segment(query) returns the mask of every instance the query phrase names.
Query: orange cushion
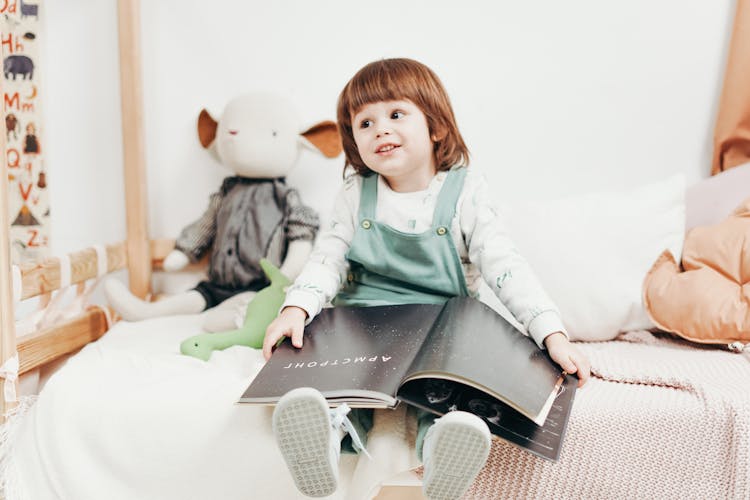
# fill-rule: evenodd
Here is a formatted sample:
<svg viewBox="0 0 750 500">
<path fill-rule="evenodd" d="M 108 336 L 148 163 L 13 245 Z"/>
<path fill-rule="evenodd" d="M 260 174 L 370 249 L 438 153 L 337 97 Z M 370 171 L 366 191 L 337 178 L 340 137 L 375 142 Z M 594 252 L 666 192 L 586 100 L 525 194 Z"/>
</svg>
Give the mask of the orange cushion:
<svg viewBox="0 0 750 500">
<path fill-rule="evenodd" d="M 665 251 L 657 260 L 645 278 L 643 291 L 646 309 L 656 325 L 666 331 L 672 332 L 693 341 L 708 343 L 730 343 L 737 340 L 750 340 L 750 197 L 730 216 L 718 224 L 693 228 L 686 236 L 683 250 L 681 271 L 670 251 Z"/>
</svg>

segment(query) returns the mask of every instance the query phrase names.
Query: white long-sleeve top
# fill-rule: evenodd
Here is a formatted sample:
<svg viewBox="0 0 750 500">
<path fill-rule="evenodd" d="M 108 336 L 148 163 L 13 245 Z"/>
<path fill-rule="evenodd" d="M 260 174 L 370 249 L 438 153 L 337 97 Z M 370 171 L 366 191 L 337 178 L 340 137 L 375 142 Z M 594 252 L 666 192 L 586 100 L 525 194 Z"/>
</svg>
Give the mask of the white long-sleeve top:
<svg viewBox="0 0 750 500">
<path fill-rule="evenodd" d="M 451 227 L 453 241 L 458 252 L 470 295 L 477 297 L 482 278 L 539 346 L 544 349 L 543 341 L 550 334 L 558 331 L 566 333 L 557 308 L 543 289 L 533 271 L 514 246 L 493 203 L 493 194 L 483 176 L 468 168 Z M 362 176 L 350 175 L 336 197 L 332 218 L 328 227 L 321 230 L 309 260 L 294 283 L 289 289 L 283 306 L 298 306 L 308 313 L 308 323 L 334 298 L 345 282 L 349 268 L 346 256 L 359 223 L 358 212 L 361 192 Z M 436 201 L 447 172 L 438 172 L 424 191 L 402 193 L 393 191 L 380 176 L 378 182 L 376 220 L 405 233 L 421 233 L 431 228 Z"/>
</svg>

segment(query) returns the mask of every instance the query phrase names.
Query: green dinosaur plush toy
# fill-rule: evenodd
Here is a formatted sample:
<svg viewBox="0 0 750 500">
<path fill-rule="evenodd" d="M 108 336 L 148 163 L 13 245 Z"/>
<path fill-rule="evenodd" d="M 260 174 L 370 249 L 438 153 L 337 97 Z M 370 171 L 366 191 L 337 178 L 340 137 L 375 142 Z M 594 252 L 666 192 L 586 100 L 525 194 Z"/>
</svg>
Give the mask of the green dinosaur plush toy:
<svg viewBox="0 0 750 500">
<path fill-rule="evenodd" d="M 281 271 L 266 259 L 260 259 L 260 265 L 266 276 L 270 281 L 270 285 L 259 291 L 247 306 L 244 325 L 239 329 L 218 333 L 207 333 L 194 336 L 187 339 L 181 343 L 180 350 L 182 354 L 192 356 L 207 361 L 214 350 L 222 350 L 235 345 L 243 345 L 258 349 L 262 347 L 266 329 L 276 316 L 285 298 L 285 288 L 292 283 Z"/>
</svg>

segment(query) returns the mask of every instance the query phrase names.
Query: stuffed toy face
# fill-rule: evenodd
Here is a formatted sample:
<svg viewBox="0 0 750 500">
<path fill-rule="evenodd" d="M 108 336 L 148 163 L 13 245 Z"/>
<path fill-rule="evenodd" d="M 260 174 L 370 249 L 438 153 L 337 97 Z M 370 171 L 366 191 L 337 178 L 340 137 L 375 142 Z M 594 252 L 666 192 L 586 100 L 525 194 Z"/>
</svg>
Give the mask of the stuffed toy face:
<svg viewBox="0 0 750 500">
<path fill-rule="evenodd" d="M 220 120 L 216 122 L 205 109 L 200 114 L 198 126 L 200 141 L 205 148 L 211 147 L 221 163 L 232 169 L 239 176 L 251 178 L 274 178 L 286 176 L 295 164 L 302 147 L 318 148 L 327 156 L 331 157 L 320 144 L 312 145 L 309 140 L 322 127 L 335 129 L 334 122 L 324 122 L 302 133 L 300 123 L 296 112 L 289 102 L 278 96 L 266 93 L 254 93 L 237 97 L 228 103 Z M 340 150 L 330 152 L 335 156 Z M 334 149 L 341 147 L 336 145 Z"/>
</svg>

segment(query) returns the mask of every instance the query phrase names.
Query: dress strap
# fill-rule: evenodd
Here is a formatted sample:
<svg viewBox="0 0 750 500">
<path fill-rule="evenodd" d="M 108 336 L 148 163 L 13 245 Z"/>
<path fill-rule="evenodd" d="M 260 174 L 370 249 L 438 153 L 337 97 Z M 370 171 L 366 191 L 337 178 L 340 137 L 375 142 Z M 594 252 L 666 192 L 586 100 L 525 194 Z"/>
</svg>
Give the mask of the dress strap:
<svg viewBox="0 0 750 500">
<path fill-rule="evenodd" d="M 359 208 L 359 218 L 360 222 L 367 220 L 373 221 L 375 219 L 377 200 L 377 189 L 379 174 L 373 174 L 368 176 L 363 176 L 362 181 L 361 194 Z"/>
<path fill-rule="evenodd" d="M 466 167 L 454 167 L 448 173 L 444 181 L 437 200 L 435 211 L 433 218 L 433 227 L 440 228 L 440 227 L 449 228 L 456 211 L 456 206 L 459 198 L 462 191 L 467 170 Z"/>
</svg>

